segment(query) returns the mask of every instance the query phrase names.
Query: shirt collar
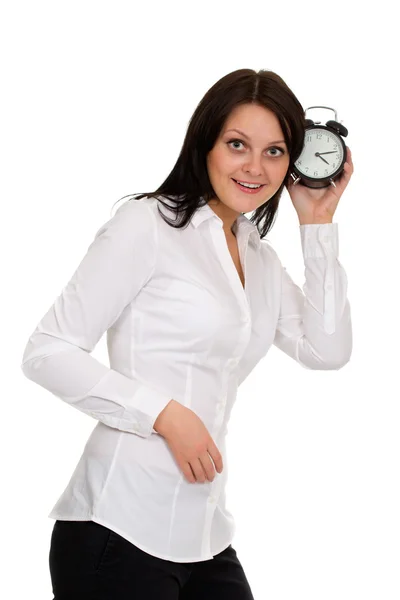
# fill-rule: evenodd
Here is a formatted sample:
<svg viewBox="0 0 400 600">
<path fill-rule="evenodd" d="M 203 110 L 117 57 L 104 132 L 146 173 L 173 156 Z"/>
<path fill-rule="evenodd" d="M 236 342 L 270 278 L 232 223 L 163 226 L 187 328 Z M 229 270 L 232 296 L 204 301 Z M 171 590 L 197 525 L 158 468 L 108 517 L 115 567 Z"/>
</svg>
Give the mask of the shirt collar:
<svg viewBox="0 0 400 600">
<path fill-rule="evenodd" d="M 240 233 L 240 235 L 249 236 L 249 240 L 253 242 L 259 250 L 261 243 L 259 232 L 257 226 L 253 223 L 244 215 L 240 214 L 237 218 L 233 227 L 236 234 Z M 204 221 L 208 219 L 213 218 L 219 221 L 223 224 L 223 221 L 207 203 L 196 210 L 192 217 L 191 221 L 192 225 L 196 228 Z"/>
</svg>

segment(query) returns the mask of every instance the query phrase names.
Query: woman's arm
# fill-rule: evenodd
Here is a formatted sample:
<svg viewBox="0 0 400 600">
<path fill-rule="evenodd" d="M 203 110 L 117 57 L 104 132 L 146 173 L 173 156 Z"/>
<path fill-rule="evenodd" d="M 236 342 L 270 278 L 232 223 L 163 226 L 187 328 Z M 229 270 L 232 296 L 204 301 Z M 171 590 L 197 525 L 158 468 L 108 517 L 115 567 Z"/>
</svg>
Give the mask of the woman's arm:
<svg viewBox="0 0 400 600">
<path fill-rule="evenodd" d="M 23 356 L 21 367 L 25 376 L 72 406 L 109 426 L 145 437 L 155 432 L 152 426 L 159 414 L 172 398 L 166 394 L 102 364 L 90 354 L 106 330 L 113 324 L 150 278 L 154 270 L 157 250 L 157 234 L 155 218 L 148 206 L 139 201 L 133 200 L 123 204 L 110 219 L 98 231 L 86 254 L 70 280 L 29 337 Z"/>
<path fill-rule="evenodd" d="M 338 223 L 325 223 L 323 224 L 308 224 L 300 226 L 301 239 L 305 268 L 305 282 L 302 290 L 294 282 L 281 263 L 281 301 L 280 312 L 273 344 L 305 368 L 320 370 L 340 369 L 349 361 L 352 351 L 352 329 L 350 305 L 347 296 L 347 277 L 344 269 L 338 259 Z M 280 262 L 274 250 L 269 246 L 276 258 Z"/>
</svg>

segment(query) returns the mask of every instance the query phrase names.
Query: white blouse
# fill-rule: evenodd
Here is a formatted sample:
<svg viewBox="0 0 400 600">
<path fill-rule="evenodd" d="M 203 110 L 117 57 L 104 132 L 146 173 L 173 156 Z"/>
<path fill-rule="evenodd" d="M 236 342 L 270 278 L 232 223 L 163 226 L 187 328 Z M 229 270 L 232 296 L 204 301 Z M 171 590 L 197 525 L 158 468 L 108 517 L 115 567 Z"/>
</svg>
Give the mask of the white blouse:
<svg viewBox="0 0 400 600">
<path fill-rule="evenodd" d="M 62 520 L 91 520 L 108 527 L 149 554 L 178 563 L 208 560 L 231 544 L 235 529 L 234 518 L 226 507 L 225 489 L 228 473 L 225 440 L 229 419 L 239 386 L 273 344 L 307 369 L 324 370 L 339 369 L 349 361 L 352 350 L 352 329 L 345 271 L 338 259 L 338 223 L 299 225 L 305 266 L 304 294 L 289 276 L 269 242 L 261 240 L 256 226 L 242 214 L 234 224 L 245 281 L 244 289 L 227 246 L 223 222 L 207 203 L 196 211 L 186 229 L 175 229 L 163 221 L 157 207 L 170 217 L 174 215 L 154 198 L 127 200 L 106 223 L 101 226 L 75 272 L 28 339 L 21 366 L 24 375 L 70 405 L 98 420 L 67 486 L 47 517 Z M 212 482 L 187 482 L 164 438 L 152 429 L 156 418 L 172 398 L 195 412 L 204 423 L 223 457 L 223 471 Z M 110 368 L 89 354 L 106 331 Z"/>
</svg>

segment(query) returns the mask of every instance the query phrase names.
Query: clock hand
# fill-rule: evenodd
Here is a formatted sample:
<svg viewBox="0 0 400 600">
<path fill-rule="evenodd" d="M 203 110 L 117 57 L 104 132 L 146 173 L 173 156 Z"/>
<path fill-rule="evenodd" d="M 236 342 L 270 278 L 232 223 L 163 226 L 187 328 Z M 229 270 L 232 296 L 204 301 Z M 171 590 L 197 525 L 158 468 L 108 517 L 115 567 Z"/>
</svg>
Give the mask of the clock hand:
<svg viewBox="0 0 400 600">
<path fill-rule="evenodd" d="M 332 151 L 320 153 L 318 153 L 318 155 L 323 154 L 328 154 L 338 152 L 337 149 L 336 151 Z"/>
<path fill-rule="evenodd" d="M 316 152 L 315 155 L 316 156 L 320 158 L 327 164 L 329 165 L 328 161 L 326 161 L 322 156 L 321 157 L 319 152 Z"/>
</svg>

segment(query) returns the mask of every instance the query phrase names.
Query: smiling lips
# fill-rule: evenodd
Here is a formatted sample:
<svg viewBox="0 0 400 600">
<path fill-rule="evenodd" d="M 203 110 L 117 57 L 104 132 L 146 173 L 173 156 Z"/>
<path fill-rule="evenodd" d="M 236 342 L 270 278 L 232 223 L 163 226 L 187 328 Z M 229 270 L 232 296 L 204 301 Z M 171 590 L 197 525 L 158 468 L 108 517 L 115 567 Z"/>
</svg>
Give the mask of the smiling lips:
<svg viewBox="0 0 400 600">
<path fill-rule="evenodd" d="M 265 184 L 260 185 L 260 187 L 253 188 L 244 186 L 237 182 L 236 180 L 232 179 L 234 182 L 237 188 L 241 190 L 243 192 L 249 194 L 254 194 L 258 192 L 263 188 Z"/>
</svg>

